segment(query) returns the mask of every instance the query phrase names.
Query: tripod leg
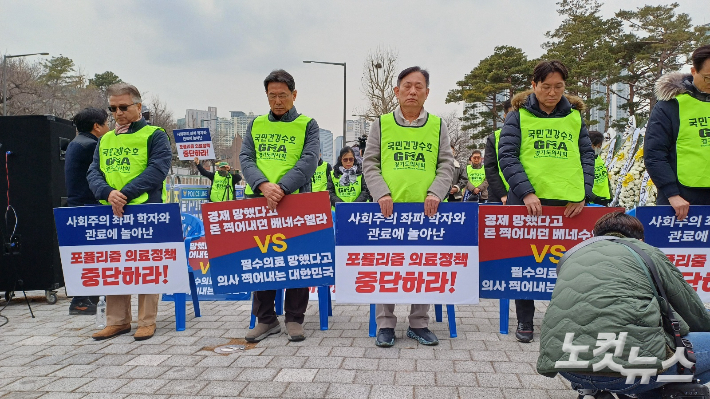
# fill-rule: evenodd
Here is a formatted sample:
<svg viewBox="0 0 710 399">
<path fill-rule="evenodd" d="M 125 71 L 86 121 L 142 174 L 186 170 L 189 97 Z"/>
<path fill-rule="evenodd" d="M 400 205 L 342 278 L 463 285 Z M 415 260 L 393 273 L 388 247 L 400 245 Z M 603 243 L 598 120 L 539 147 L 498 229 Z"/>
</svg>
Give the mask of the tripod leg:
<svg viewBox="0 0 710 399">
<path fill-rule="evenodd" d="M 24 289 L 23 282 L 22 280 L 19 280 L 17 281 L 21 288 L 26 302 L 32 318 L 36 318 L 35 317 L 31 308 L 31 306 Z"/>
</svg>

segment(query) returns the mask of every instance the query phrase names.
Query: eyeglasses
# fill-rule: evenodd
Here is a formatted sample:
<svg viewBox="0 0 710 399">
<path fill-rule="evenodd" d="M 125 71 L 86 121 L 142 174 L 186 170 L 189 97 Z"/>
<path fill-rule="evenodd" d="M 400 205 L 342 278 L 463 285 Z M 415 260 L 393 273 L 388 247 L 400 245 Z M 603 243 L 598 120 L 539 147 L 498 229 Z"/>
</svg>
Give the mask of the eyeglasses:
<svg viewBox="0 0 710 399">
<path fill-rule="evenodd" d="M 698 73 L 698 75 L 700 75 L 703 79 L 705 83 L 710 84 L 710 75 L 706 75 Z"/>
<path fill-rule="evenodd" d="M 355 158 L 342 158 L 341 161 L 344 162 L 354 162 L 355 160 Z"/>
<path fill-rule="evenodd" d="M 126 112 L 128 108 L 129 107 L 134 105 L 138 103 L 133 103 L 128 105 L 110 106 L 109 105 L 108 110 L 113 113 L 117 112 L 117 111 L 119 108 L 122 112 Z"/>
</svg>

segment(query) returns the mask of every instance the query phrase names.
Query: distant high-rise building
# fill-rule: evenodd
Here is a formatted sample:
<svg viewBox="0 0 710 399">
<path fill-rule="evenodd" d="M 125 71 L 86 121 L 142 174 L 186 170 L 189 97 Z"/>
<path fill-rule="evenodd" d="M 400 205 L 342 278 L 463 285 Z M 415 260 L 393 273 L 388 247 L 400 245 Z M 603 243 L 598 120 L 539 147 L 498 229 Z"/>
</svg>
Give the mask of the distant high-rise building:
<svg viewBox="0 0 710 399">
<path fill-rule="evenodd" d="M 220 118 L 217 122 L 217 130 L 213 135 L 212 139 L 214 144 L 217 158 L 224 158 L 224 152 L 231 146 L 235 136 L 232 120 L 228 118 Z"/>
<path fill-rule="evenodd" d="M 370 126 L 370 121 L 365 118 L 361 116 L 356 120 L 346 120 L 346 128 L 347 142 L 354 145 L 359 137 L 369 134 Z"/>
<path fill-rule="evenodd" d="M 253 112 L 249 112 L 249 115 L 241 111 L 230 111 L 232 123 L 234 128 L 235 135 L 239 135 L 243 140 L 246 133 L 248 124 L 257 117 Z"/>
<path fill-rule="evenodd" d="M 333 153 L 335 154 L 339 154 L 341 149 L 343 146 L 343 136 L 341 135 L 339 136 L 337 136 L 334 141 L 334 148 Z"/>
<path fill-rule="evenodd" d="M 211 132 L 217 132 L 217 107 L 208 107 L 208 111 L 191 109 L 186 110 L 186 124 L 185 122 L 186 128 L 209 128 Z"/>
<path fill-rule="evenodd" d="M 598 122 L 596 124 L 588 126 L 588 130 L 595 130 L 604 132 L 605 128 L 605 120 L 608 111 L 610 118 L 610 124 L 616 120 L 628 118 L 628 111 L 620 107 L 627 102 L 625 98 L 629 97 L 629 86 L 622 83 L 616 83 L 610 88 L 612 89 L 608 106 L 604 108 L 599 108 L 595 107 L 590 109 L 590 119 Z M 607 87 L 599 82 L 592 85 L 593 98 L 605 97 Z"/>
<path fill-rule="evenodd" d="M 332 131 L 320 128 L 319 130 L 320 144 L 320 150 L 322 159 L 326 162 L 333 164 L 333 136 Z"/>
<path fill-rule="evenodd" d="M 176 122 L 177 129 L 185 129 L 186 127 L 186 118 L 178 118 Z"/>
</svg>

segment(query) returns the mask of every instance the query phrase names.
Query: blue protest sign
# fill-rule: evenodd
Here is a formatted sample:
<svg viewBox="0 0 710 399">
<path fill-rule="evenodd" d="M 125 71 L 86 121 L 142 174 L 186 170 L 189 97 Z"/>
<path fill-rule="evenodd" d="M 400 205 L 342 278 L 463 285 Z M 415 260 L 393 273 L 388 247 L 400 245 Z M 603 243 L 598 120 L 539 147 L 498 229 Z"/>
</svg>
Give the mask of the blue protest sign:
<svg viewBox="0 0 710 399">
<path fill-rule="evenodd" d="M 54 212 L 62 265 L 67 291 L 70 295 L 102 295 L 143 294 L 169 292 L 185 292 L 189 291 L 181 218 L 177 204 L 146 204 L 142 205 L 128 205 L 124 207 L 125 214 L 120 218 L 113 215 L 112 206 L 102 206 L 55 208 Z"/>
<path fill-rule="evenodd" d="M 208 128 L 194 128 L 192 129 L 185 129 L 173 130 L 178 156 L 180 160 L 192 160 L 196 157 L 201 160 L 210 159 L 215 159 L 214 150 L 209 130 Z"/>
<path fill-rule="evenodd" d="M 684 278 L 693 288 L 704 302 L 710 302 L 710 265 L 707 260 L 710 253 L 710 244 L 708 237 L 710 230 L 710 206 L 690 206 L 688 216 L 682 221 L 676 218 L 674 209 L 669 206 L 651 206 L 636 208 L 636 216 L 644 225 L 644 241 L 649 244 L 658 248 L 665 253 L 668 258 L 681 272 Z"/>
</svg>

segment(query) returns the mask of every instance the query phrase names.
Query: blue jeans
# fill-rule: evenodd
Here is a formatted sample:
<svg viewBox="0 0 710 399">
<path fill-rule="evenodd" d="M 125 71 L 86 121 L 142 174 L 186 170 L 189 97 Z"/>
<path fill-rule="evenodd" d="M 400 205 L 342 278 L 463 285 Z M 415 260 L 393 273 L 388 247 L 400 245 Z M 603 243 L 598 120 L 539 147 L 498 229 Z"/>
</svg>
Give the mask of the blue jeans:
<svg viewBox="0 0 710 399">
<path fill-rule="evenodd" d="M 640 384 L 640 378 L 636 378 L 635 384 L 625 384 L 626 377 L 608 377 L 561 372 L 560 374 L 566 379 L 570 381 L 573 389 L 594 389 L 608 391 L 621 394 L 634 394 L 641 399 L 660 399 L 660 388 L 667 383 L 661 382 L 656 382 L 656 377 L 651 377 L 650 384 Z M 710 381 L 710 332 L 694 332 L 685 336 L 693 345 L 693 350 L 696 355 L 696 367 L 695 378 L 700 380 L 703 385 Z M 677 375 L 677 365 L 675 365 L 662 374 Z"/>
</svg>

